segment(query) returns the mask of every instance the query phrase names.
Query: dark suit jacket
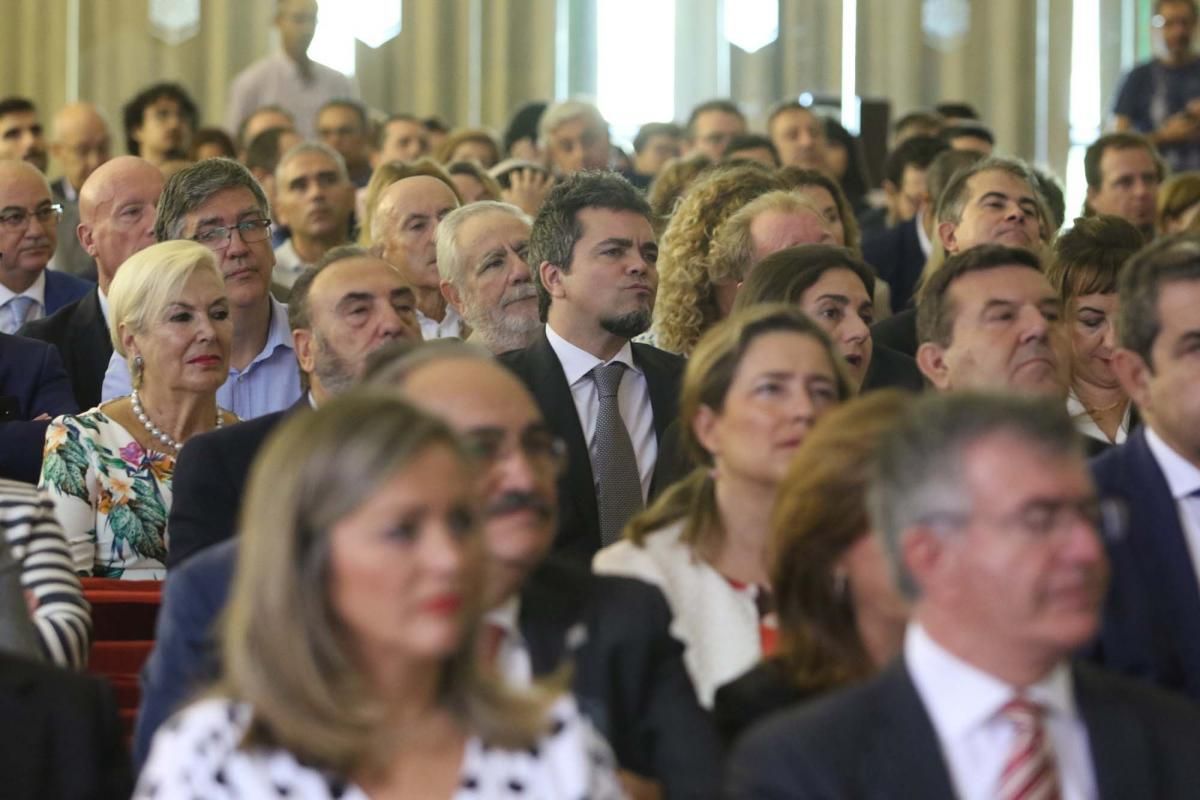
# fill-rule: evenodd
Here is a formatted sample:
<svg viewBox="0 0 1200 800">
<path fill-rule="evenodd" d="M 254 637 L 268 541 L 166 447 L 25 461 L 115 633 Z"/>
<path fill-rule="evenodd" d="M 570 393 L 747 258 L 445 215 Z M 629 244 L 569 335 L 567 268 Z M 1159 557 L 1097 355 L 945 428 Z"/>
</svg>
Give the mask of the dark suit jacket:
<svg viewBox="0 0 1200 800">
<path fill-rule="evenodd" d="M 47 342 L 56 346 L 69 376 L 78 408 L 82 410 L 90 409 L 100 403 L 103 378 L 113 351 L 111 337 L 101 309 L 98 289 L 94 289 L 84 297 L 67 305 L 45 318 L 27 323 L 20 331 L 21 335 Z"/>
<path fill-rule="evenodd" d="M 621 766 L 662 782 L 668 797 L 713 797 L 719 784 L 719 749 L 710 719 L 699 706 L 682 659 L 683 646 L 668 633 L 672 615 L 658 589 L 634 579 L 592 575 L 574 564 L 546 562 L 530 577 L 521 593 L 519 626 L 528 644 L 534 675 L 547 676 L 569 661 L 573 666 L 571 686 L 583 710 L 609 739 Z M 142 700 L 135 740 L 136 763 L 142 764 L 156 728 L 218 672 L 218 656 L 211 635 L 212 624 L 225 604 L 237 558 L 236 540 L 212 546 L 169 574 L 159 615 L 155 648 L 142 671 Z"/>
<path fill-rule="evenodd" d="M 264 442 L 286 415 L 295 411 L 311 408 L 305 394 L 290 408 L 205 433 L 189 439 L 178 455 L 172 481 L 173 498 L 168 520 L 168 549 L 166 565 L 170 571 L 199 551 L 234 536 L 240 505 L 252 462 Z"/>
<path fill-rule="evenodd" d="M 1108 543 L 1112 574 L 1102 630 L 1093 656 L 1112 670 L 1144 677 L 1166 688 L 1182 691 L 1200 701 L 1200 589 L 1176 507 L 1162 472 L 1147 443 L 1144 428 L 1138 428 L 1123 445 L 1113 447 L 1091 462 L 1100 495 L 1123 499 L 1129 514 L 1126 535 L 1118 541 Z"/>
<path fill-rule="evenodd" d="M 927 259 L 921 248 L 915 218 L 886 229 L 863 240 L 862 249 L 863 259 L 875 269 L 879 276 L 891 286 L 891 304 L 894 314 L 909 306 L 917 282 Z"/>
<path fill-rule="evenodd" d="M 864 800 L 903 797 L 952 800 L 955 796 L 934 728 L 901 659 L 869 682 L 772 717 L 750 731 L 735 750 L 727 772 L 727 797 L 759 800 L 793 798 L 857 798 Z M 1195 797 L 1200 781 L 1200 758 L 1196 757 L 1200 733 L 1200 710 L 1149 687 L 1081 663 L 1074 668 L 1075 698 L 1086 727 L 1099 796 L 1104 800 L 1181 800 Z"/>
<path fill-rule="evenodd" d="M 911 358 L 915 359 L 918 347 L 916 325 L 916 308 L 907 308 L 886 319 L 874 324 L 871 328 L 872 339 L 876 347 L 885 347 Z"/>
<path fill-rule="evenodd" d="M 46 308 L 45 312 L 48 317 L 63 307 L 81 298 L 94 289 L 96 285 L 61 271 L 46 269 L 45 273 L 46 279 L 44 298 Z"/>
<path fill-rule="evenodd" d="M 7 654 L 0 654 L 0 776 L 0 794 L 7 800 L 74 800 L 85 798 L 124 800 L 130 796 L 132 785 L 129 764 L 124 749 L 112 692 L 105 682 L 92 677 L 70 673 L 46 664 L 29 662 Z"/>
<path fill-rule="evenodd" d="M 13 415 L 7 419 L 0 419 L 0 477 L 36 483 L 39 473 L 47 421 L 29 421 L 44 413 L 52 417 L 78 411 L 71 390 L 69 381 L 56 350 L 48 344 L 19 336 L 0 334 L 0 402 Z"/>
<path fill-rule="evenodd" d="M 874 389 L 891 388 L 907 389 L 914 392 L 922 392 L 925 387 L 925 380 L 914 359 L 889 348 L 876 343 L 873 348 L 872 357 L 860 391 L 866 392 Z"/>
<path fill-rule="evenodd" d="M 512 351 L 498 356 L 498 360 L 514 371 L 532 392 L 548 425 L 567 443 L 569 465 L 559 483 L 559 528 L 555 546 L 556 551 L 581 563 L 590 564 L 591 558 L 601 546 L 598 509 L 588 447 L 562 367 L 544 332 L 532 344 L 523 350 Z M 647 345 L 632 343 L 633 358 L 645 373 L 654 419 L 654 426 L 661 453 L 666 429 L 678 415 L 678 392 L 685 361 L 680 357 Z M 680 464 L 679 458 L 657 460 L 651 490 L 652 496 L 682 476 L 663 472 Z"/>
</svg>

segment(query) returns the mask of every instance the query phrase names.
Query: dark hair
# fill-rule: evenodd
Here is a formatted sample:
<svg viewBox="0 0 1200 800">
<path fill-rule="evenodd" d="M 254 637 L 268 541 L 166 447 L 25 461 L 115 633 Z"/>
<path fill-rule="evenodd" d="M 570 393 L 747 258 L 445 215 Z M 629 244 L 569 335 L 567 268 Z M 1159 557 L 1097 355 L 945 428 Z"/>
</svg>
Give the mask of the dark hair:
<svg viewBox="0 0 1200 800">
<path fill-rule="evenodd" d="M 686 126 L 686 133 L 689 140 L 695 140 L 695 125 L 700 115 L 709 112 L 715 111 L 733 115 L 745 122 L 745 116 L 734 101 L 729 99 L 712 99 L 699 104 L 692 109 L 689 115 Z"/>
<path fill-rule="evenodd" d="M 684 138 L 685 133 L 684 129 L 676 123 L 670 122 L 653 122 L 644 124 L 640 127 L 632 143 L 635 153 L 640 154 L 651 138 L 655 136 L 665 136 L 676 139 Z"/>
<path fill-rule="evenodd" d="M 528 258 L 539 299 L 539 311 L 544 320 L 552 300 L 541 281 L 539 266 L 546 261 L 565 272 L 570 270 L 575 243 L 584 235 L 578 215 L 581 210 L 595 208 L 636 213 L 651 221 L 650 207 L 642 194 L 625 177 L 610 171 L 583 171 L 566 178 L 548 193 L 533 223 L 528 242 Z"/>
<path fill-rule="evenodd" d="M 779 166 L 779 156 L 777 148 L 769 138 L 760 134 L 747 133 L 736 135 L 731 138 L 724 152 L 724 161 L 737 160 L 735 153 L 739 151 L 763 148 L 769 150 L 774 160 L 775 166 Z"/>
<path fill-rule="evenodd" d="M 939 115 L 928 111 L 918 110 L 904 114 L 895 121 L 892 126 L 893 134 L 897 135 L 907 127 L 915 126 L 940 131 L 943 121 Z"/>
<path fill-rule="evenodd" d="M 198 108 L 181 84 L 166 82 L 152 85 L 144 89 L 123 107 L 123 119 L 128 154 L 140 155 L 140 145 L 134 138 L 134 133 L 142 127 L 146 108 L 162 99 L 172 100 L 178 104 L 190 127 L 194 130 L 198 124 L 199 112 Z"/>
<path fill-rule="evenodd" d="M 982 244 L 948 257 L 942 267 L 929 276 L 925 283 L 921 299 L 917 306 L 917 341 L 921 343 L 932 342 L 944 347 L 950 345 L 956 312 L 949 298 L 949 289 L 954 282 L 966 274 L 1013 266 L 1029 268 L 1039 272 L 1043 271 L 1042 265 L 1036 254 L 1024 249 L 992 244 Z"/>
<path fill-rule="evenodd" d="M 424 118 L 421 122 L 428 132 L 444 133 L 449 133 L 451 129 L 449 125 L 438 116 L 435 115 Z"/>
<path fill-rule="evenodd" d="M 932 208 L 937 209 L 941 198 L 955 173 L 961 169 L 967 168 L 984 159 L 983 154 L 977 151 L 969 150 L 955 150 L 947 147 L 937 154 L 928 167 L 926 174 L 926 185 Z"/>
<path fill-rule="evenodd" d="M 766 125 L 769 134 L 772 129 L 773 123 L 777 117 L 786 112 L 797 110 L 808 113 L 820 119 L 815 108 L 801 104 L 799 101 L 793 98 L 790 98 L 779 102 L 772 106 L 769 113 Z"/>
<path fill-rule="evenodd" d="M 332 108 L 344 108 L 352 110 L 358 118 L 361 130 L 365 135 L 369 130 L 369 116 L 366 108 L 364 104 L 351 98 L 334 98 L 322 104 L 318 110 L 317 118 L 326 110 Z"/>
<path fill-rule="evenodd" d="M 905 140 L 887 154 L 884 165 L 884 177 L 899 189 L 902 182 L 905 169 L 909 167 L 927 169 L 938 155 L 949 149 L 949 145 L 941 138 L 925 135 L 915 135 Z"/>
<path fill-rule="evenodd" d="M 1155 164 L 1158 179 L 1161 181 L 1165 175 L 1165 166 L 1157 150 L 1148 138 L 1135 132 L 1123 131 L 1105 134 L 1094 141 L 1086 150 L 1084 160 L 1084 168 L 1087 185 L 1091 189 L 1100 189 L 1103 184 L 1101 165 L 1102 156 L 1108 149 L 1142 149 L 1150 154 Z"/>
<path fill-rule="evenodd" d="M 160 242 L 182 238 L 185 217 L 216 194 L 227 189 L 244 188 L 250 192 L 264 218 L 270 219 L 270 207 L 262 188 L 247 168 L 232 159 L 212 158 L 192 164 L 176 173 L 167 180 L 160 198 L 155 223 L 155 239 Z"/>
<path fill-rule="evenodd" d="M 400 121 L 409 122 L 417 125 L 423 127 L 422 121 L 414 115 L 406 112 L 392 113 L 380 124 L 376 127 L 375 146 L 377 149 L 382 148 L 386 137 L 387 128 L 391 123 Z"/>
<path fill-rule="evenodd" d="M 36 113 L 36 108 L 33 102 L 27 98 L 16 96 L 11 96 L 0 100 L 0 118 L 15 113 L 31 112 Z"/>
<path fill-rule="evenodd" d="M 541 101 L 534 101 L 526 104 L 519 108 L 512 116 L 504 133 L 502 145 L 506 155 L 510 154 L 514 144 L 525 139 L 531 139 L 536 143 L 538 139 L 538 125 L 541 117 L 549 104 Z"/>
<path fill-rule="evenodd" d="M 843 229 L 845 246 L 856 253 L 860 252 L 860 231 L 853 207 L 839 184 L 825 173 L 818 170 L 792 165 L 788 165 L 777 170 L 776 175 L 785 185 L 787 189 L 801 191 L 809 187 L 823 188 L 829 192 L 837 208 Z"/>
<path fill-rule="evenodd" d="M 1061 186 L 1055 177 L 1048 171 L 1032 167 L 1030 170 L 1035 180 L 1035 187 L 1045 202 L 1047 209 L 1051 217 L 1050 221 L 1053 225 L 1053 230 L 1057 231 L 1061 228 L 1065 220 L 1066 207 L 1064 194 Z"/>
<path fill-rule="evenodd" d="M 946 127 L 941 131 L 941 137 L 949 144 L 953 139 L 961 137 L 969 137 L 982 139 L 990 145 L 995 145 L 995 137 L 991 130 L 982 124 L 974 122 L 966 122 Z"/>
<path fill-rule="evenodd" d="M 283 154 L 279 147 L 282 135 L 295 132 L 291 128 L 273 127 L 258 133 L 250 142 L 246 149 L 245 166 L 250 169 L 259 169 L 273 175 Z"/>
<path fill-rule="evenodd" d="M 845 174 L 840 179 L 841 186 L 847 196 L 857 205 L 870 189 L 865 160 L 860 139 L 849 132 L 838 120 L 827 116 L 824 121 L 827 142 L 841 146 L 847 153 L 847 165 Z"/>
<path fill-rule="evenodd" d="M 1160 238 L 1133 256 L 1122 270 L 1118 281 L 1119 303 L 1117 332 L 1121 346 L 1138 354 L 1153 371 L 1152 352 L 1154 343 L 1161 330 L 1161 320 L 1159 314 L 1159 301 L 1163 285 L 1175 281 L 1200 281 L 1200 234 L 1181 233 Z"/>
<path fill-rule="evenodd" d="M 480 183 L 486 193 L 482 199 L 496 201 L 500 200 L 502 192 L 499 182 L 478 164 L 474 161 L 456 161 L 445 165 L 445 172 L 450 176 L 463 175 L 473 178 Z"/>
<path fill-rule="evenodd" d="M 945 118 L 957 118 L 964 119 L 979 120 L 980 116 L 976 109 L 971 105 L 967 103 L 959 101 L 948 101 L 935 104 L 935 112 L 939 115 Z"/>
<path fill-rule="evenodd" d="M 256 108 L 242 119 L 238 126 L 236 139 L 239 146 L 246 147 L 250 144 L 245 139 L 247 130 L 250 122 L 253 118 L 261 113 L 270 112 L 279 114 L 288 118 L 294 126 L 295 121 L 292 113 L 282 106 L 277 104 L 265 104 Z"/>
<path fill-rule="evenodd" d="M 827 272 L 834 269 L 847 269 L 854 273 L 862 282 L 868 296 L 872 296 L 876 278 L 871 268 L 847 248 L 827 245 L 802 245 L 777 251 L 769 255 L 755 265 L 739 291 L 733 306 L 734 311 L 763 303 L 777 303 L 798 304 L 803 294 Z"/>
<path fill-rule="evenodd" d="M 1137 227 L 1121 217 L 1106 215 L 1076 218 L 1071 229 L 1060 235 L 1054 243 L 1053 257 L 1046 270 L 1047 277 L 1065 303 L 1072 298 L 1092 293 L 1111 293 L 1117 290 L 1119 272 L 1126 261 L 1144 245 L 1144 237 Z"/>
<path fill-rule="evenodd" d="M 198 151 L 201 146 L 211 144 L 217 145 L 223 150 L 222 157 L 236 158 L 237 154 L 235 143 L 223 129 L 214 127 L 206 127 L 198 130 L 192 138 L 189 159 L 194 161 L 198 159 Z"/>
<path fill-rule="evenodd" d="M 968 185 L 971 178 L 983 173 L 993 171 L 1001 171 L 1027 183 L 1038 200 L 1040 223 L 1043 228 L 1048 221 L 1046 217 L 1045 202 L 1038 191 L 1036 181 L 1026 164 L 1014 159 L 994 157 L 981 158 L 970 165 L 955 171 L 946 187 L 937 201 L 935 217 L 937 222 L 959 222 L 968 199 Z"/>
</svg>

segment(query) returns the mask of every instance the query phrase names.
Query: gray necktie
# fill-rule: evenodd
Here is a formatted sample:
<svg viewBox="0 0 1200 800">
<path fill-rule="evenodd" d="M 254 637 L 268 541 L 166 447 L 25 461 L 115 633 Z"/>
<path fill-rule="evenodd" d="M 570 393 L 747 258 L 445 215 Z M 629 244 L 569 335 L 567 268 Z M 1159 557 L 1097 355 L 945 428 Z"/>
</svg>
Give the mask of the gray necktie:
<svg viewBox="0 0 1200 800">
<path fill-rule="evenodd" d="M 622 530 L 631 517 L 643 507 L 641 484 L 636 457 L 629 433 L 620 414 L 617 394 L 626 367 L 622 362 L 614 362 L 595 367 L 592 372 L 599 396 L 599 407 L 595 430 L 590 447 L 590 453 L 597 492 L 602 546 L 619 540 Z"/>
<path fill-rule="evenodd" d="M 6 333 L 15 333 L 24 323 L 30 311 L 36 304 L 36 300 L 25 295 L 18 295 L 9 299 L 4 308 L 5 313 L 0 320 L 0 330 Z"/>
</svg>

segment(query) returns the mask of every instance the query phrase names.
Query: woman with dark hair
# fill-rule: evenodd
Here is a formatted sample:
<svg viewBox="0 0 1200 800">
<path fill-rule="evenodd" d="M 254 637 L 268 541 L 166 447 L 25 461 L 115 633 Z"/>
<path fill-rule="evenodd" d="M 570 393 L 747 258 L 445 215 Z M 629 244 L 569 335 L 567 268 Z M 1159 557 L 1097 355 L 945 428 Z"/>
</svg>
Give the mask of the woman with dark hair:
<svg viewBox="0 0 1200 800">
<path fill-rule="evenodd" d="M 488 798 L 513 795 L 519 786 L 531 797 L 620 797 L 611 754 L 570 700 L 547 690 L 517 693 L 483 670 L 474 637 L 480 620 L 482 555 L 473 462 L 447 426 L 389 395 L 351 392 L 307 413 L 291 415 L 273 435 L 253 467 L 241 519 L 237 569 L 221 635 L 224 677 L 208 696 L 185 708 L 157 731 L 134 797 L 293 797 L 316 798 L 418 797 Z"/>
<path fill-rule="evenodd" d="M 850 203 L 855 215 L 869 208 L 866 200 L 869 189 L 869 183 L 860 141 L 832 117 L 825 117 L 826 135 L 826 163 L 832 176 L 836 179 Z"/>
<path fill-rule="evenodd" d="M 889 386 L 898 386 L 919 391 L 924 384 L 914 360 L 889 349 L 874 346 L 870 328 L 874 320 L 873 286 L 875 279 L 872 269 L 849 249 L 823 245 L 806 245 L 778 251 L 756 264 L 739 290 L 734 306 L 735 310 L 761 303 L 785 303 L 797 305 L 832 338 L 839 353 L 847 362 L 851 378 L 858 389 L 869 390 Z"/>
<path fill-rule="evenodd" d="M 593 560 L 596 572 L 628 575 L 660 586 L 674 614 L 673 632 L 686 646 L 685 661 L 703 705 L 711 706 L 715 688 L 743 672 L 773 648 L 774 633 L 765 557 L 770 511 L 791 457 L 823 414 L 851 394 L 850 385 L 826 335 L 797 308 L 780 305 L 764 305 L 729 316 L 704 334 L 688 361 L 680 396 L 680 435 L 698 467 L 665 492 L 627 527 L 624 540 L 601 550 Z"/>
<path fill-rule="evenodd" d="M 871 532 L 866 507 L 866 492 L 872 460 L 881 439 L 907 410 L 914 396 L 898 390 L 885 390 L 852 401 L 830 412 L 825 422 L 801 446 L 780 485 L 779 499 L 772 514 L 769 555 L 771 579 L 779 622 L 779 645 L 774 655 L 717 691 L 714 715 L 727 744 L 761 717 L 800 701 L 869 677 L 900 652 L 908 607 L 893 584 L 881 545 Z"/>
</svg>

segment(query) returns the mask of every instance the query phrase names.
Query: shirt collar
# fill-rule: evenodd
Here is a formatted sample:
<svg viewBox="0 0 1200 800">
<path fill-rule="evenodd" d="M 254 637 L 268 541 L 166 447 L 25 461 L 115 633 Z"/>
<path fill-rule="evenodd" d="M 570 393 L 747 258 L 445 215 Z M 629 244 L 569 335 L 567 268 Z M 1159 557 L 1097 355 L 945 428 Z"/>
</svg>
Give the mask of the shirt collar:
<svg viewBox="0 0 1200 800">
<path fill-rule="evenodd" d="M 640 374 L 641 370 L 633 360 L 631 343 L 627 341 L 617 353 L 607 362 L 602 360 L 571 343 L 555 332 L 548 322 L 545 326 L 547 339 L 559 360 L 569 386 L 573 386 L 580 380 L 589 375 L 595 367 L 606 363 L 621 362 L 630 370 Z"/>
<path fill-rule="evenodd" d="M 485 615 L 485 621 L 501 628 L 507 633 L 519 635 L 519 625 L 520 597 L 519 593 L 514 593 L 502 603 L 489 611 Z"/>
<path fill-rule="evenodd" d="M 10 299 L 19 295 L 29 297 L 35 300 L 41 309 L 45 310 L 45 289 L 46 281 L 45 270 L 41 270 L 34 282 L 23 292 L 17 293 L 0 284 L 0 305 L 7 303 Z"/>
<path fill-rule="evenodd" d="M 1016 689 L 950 653 L 935 641 L 916 621 L 907 627 L 904 645 L 904 658 L 916 688 L 939 734 L 946 738 L 957 739 L 993 719 L 1006 703 L 1018 693 Z M 1044 707 L 1049 713 L 1072 716 L 1076 713 L 1071 672 L 1066 662 L 1062 662 L 1040 681 L 1024 689 L 1020 694 Z"/>
<path fill-rule="evenodd" d="M 915 216 L 915 222 L 916 232 L 921 250 L 927 260 L 932 252 L 932 243 L 930 238 L 927 234 L 924 225 L 925 209 L 920 209 Z"/>
<path fill-rule="evenodd" d="M 105 293 L 103 290 L 98 288 L 97 291 L 99 304 L 101 309 L 102 315 L 107 326 L 109 320 L 109 302 Z"/>
<path fill-rule="evenodd" d="M 271 316 L 268 333 L 268 338 L 262 351 L 252 360 L 251 365 L 268 359 L 280 348 L 293 350 L 293 344 L 288 319 L 287 306 L 277 300 L 272 296 L 268 296 L 271 307 Z"/>
<path fill-rule="evenodd" d="M 1177 500 L 1189 497 L 1200 490 L 1200 470 L 1176 452 L 1150 427 L 1146 426 L 1146 442 L 1165 477 L 1173 498 Z"/>
</svg>

